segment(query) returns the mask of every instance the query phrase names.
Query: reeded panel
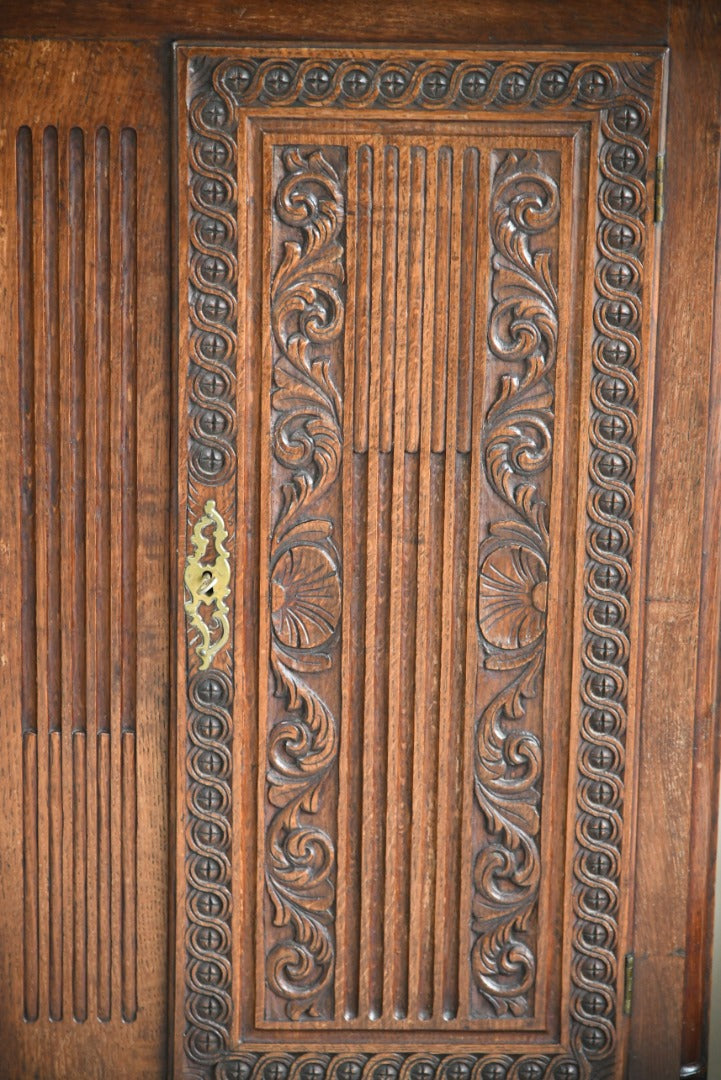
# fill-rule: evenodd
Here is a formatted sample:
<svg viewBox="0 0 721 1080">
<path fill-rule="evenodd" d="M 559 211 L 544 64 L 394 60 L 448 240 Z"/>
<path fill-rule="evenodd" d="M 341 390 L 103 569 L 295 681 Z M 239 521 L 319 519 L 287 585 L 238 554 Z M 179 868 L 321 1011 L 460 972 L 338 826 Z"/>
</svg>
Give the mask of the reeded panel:
<svg viewBox="0 0 721 1080">
<path fill-rule="evenodd" d="M 112 963 L 116 963 L 120 995 L 114 1009 L 129 1023 L 137 1012 L 135 691 L 137 658 L 135 625 L 136 533 L 135 456 L 137 213 L 136 132 L 128 127 L 112 140 L 106 126 L 89 133 L 75 126 L 63 134 L 49 125 L 38 132 L 22 126 L 16 137 L 20 364 L 24 479 L 22 528 L 23 582 L 31 601 L 23 606 L 23 746 L 24 984 L 25 1020 L 36 1021 L 43 1007 L 52 1021 L 88 1019 L 89 982 L 99 1020 L 111 1019 Z M 114 625 L 123 639 L 124 662 L 117 678 L 112 671 Z M 117 372 L 117 384 L 111 382 L 110 325 L 113 307 Z M 113 908 L 120 912 L 120 947 L 112 956 Z M 120 611 L 111 612 L 111 578 L 119 584 Z M 114 486 L 110 453 L 114 444 L 120 447 Z M 118 811 L 112 806 L 111 788 L 121 790 Z M 123 878 L 112 871 L 111 848 Z M 118 262 L 111 265 L 111 234 Z"/>
<path fill-rule="evenodd" d="M 269 303 L 262 341 L 271 343 L 261 401 L 268 403 L 260 444 L 271 449 L 262 471 L 261 536 L 270 533 L 268 622 L 260 614 L 260 671 L 271 670 L 274 682 L 261 709 L 260 753 L 267 743 L 266 786 L 258 850 L 264 853 L 264 970 L 259 973 L 264 1019 L 457 1021 L 498 1014 L 530 1015 L 537 962 L 536 919 L 540 872 L 540 739 L 529 732 L 526 752 L 539 758 L 533 782 L 499 774 L 506 738 L 503 711 L 513 696 L 522 715 L 542 684 L 558 301 L 559 151 L 504 150 L 451 133 L 428 142 L 398 136 L 342 146 L 277 146 L 278 135 L 266 139 L 272 205 L 262 219 L 271 255 Z M 538 444 L 532 479 L 514 463 L 514 424 Z M 520 851 L 492 888 L 484 879 L 506 850 Z M 507 955 L 518 959 L 517 979 L 500 977 Z M 522 318 L 528 319 L 528 343 L 514 341 Z M 486 325 L 490 319 L 493 350 L 486 365 Z M 512 837 L 508 848 L 501 841 L 503 813 Z M 505 385 L 519 367 L 524 377 L 516 387 Z M 508 294 L 515 286 L 518 308 L 509 313 Z M 477 235 L 491 215 L 491 235 Z M 511 677 L 488 677 L 501 666 Z"/>
<path fill-rule="evenodd" d="M 159 85 L 147 50 L 123 46 L 105 51 L 81 44 L 3 44 L 4 155 L 0 171 L 3 282 L 4 499 L 2 557 L 6 593 L 1 730 L 7 795 L 2 826 L 3 873 L 0 885 L 0 967 L 6 994 L 1 1012 L 1 1075 L 83 1074 L 100 1053 L 113 1076 L 116 1044 L 152 1069 L 164 1047 L 167 817 L 164 809 L 166 734 L 163 712 L 168 692 L 168 628 L 161 611 L 167 599 L 168 462 L 167 397 L 167 308 L 163 286 L 163 231 L 167 234 L 162 172 L 149 149 L 158 130 L 155 105 L 141 123 L 132 104 L 136 94 L 153 94 Z"/>
<path fill-rule="evenodd" d="M 624 817 L 634 792 L 627 788 L 638 576 L 632 557 L 643 515 L 638 496 L 647 394 L 653 225 L 649 170 L 657 142 L 660 67 L 656 59 L 423 54 L 183 49 L 179 53 L 181 274 L 181 443 L 185 593 L 180 765 L 187 778 L 188 852 L 181 852 L 186 923 L 179 954 L 185 998 L 184 1050 L 191 1069 L 230 1077 L 313 1069 L 313 1076 L 414 1075 L 569 1077 L 615 1076 L 623 1061 L 623 1024 L 616 995 L 626 932 Z"/>
</svg>

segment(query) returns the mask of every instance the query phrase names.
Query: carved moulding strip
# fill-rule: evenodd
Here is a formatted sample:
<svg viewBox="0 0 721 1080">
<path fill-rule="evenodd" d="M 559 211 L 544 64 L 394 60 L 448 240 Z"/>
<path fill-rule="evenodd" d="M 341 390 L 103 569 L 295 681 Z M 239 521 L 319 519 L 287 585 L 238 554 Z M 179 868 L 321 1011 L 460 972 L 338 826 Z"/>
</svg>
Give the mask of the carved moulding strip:
<svg viewBox="0 0 721 1080">
<path fill-rule="evenodd" d="M 326 992 L 332 986 L 335 957 L 333 926 L 336 866 L 333 838 L 312 820 L 337 757 L 338 731 L 332 703 L 314 684 L 314 677 L 337 665 L 341 603 L 341 565 L 327 498 L 338 482 L 342 449 L 342 424 L 338 351 L 344 327 L 344 235 L 345 199 L 339 175 L 322 151 L 287 148 L 282 154 L 282 173 L 274 197 L 274 217 L 291 230 L 272 278 L 270 314 L 273 339 L 272 413 L 271 449 L 282 480 L 280 508 L 273 525 L 270 546 L 269 575 L 271 612 L 270 663 L 282 709 L 268 733 L 267 793 L 273 810 L 266 832 L 266 888 L 272 904 L 274 925 L 283 929 L 265 958 L 267 984 L 271 992 L 284 1001 L 289 1019 L 327 1015 Z"/>
<path fill-rule="evenodd" d="M 477 988 L 498 1014 L 527 1015 L 536 977 L 535 936 L 528 926 L 537 909 L 541 867 L 539 843 L 543 749 L 538 735 L 524 727 L 527 699 L 536 695 L 544 671 L 546 587 L 550 552 L 547 505 L 542 486 L 549 481 L 552 459 L 554 386 L 552 377 L 558 340 L 558 304 L 554 278 L 558 260 L 547 244 L 561 212 L 558 185 L 537 154 L 508 152 L 494 174 L 491 193 L 490 230 L 493 248 L 492 307 L 487 335 L 492 358 L 503 365 L 498 391 L 485 419 L 485 474 L 492 488 L 512 516 L 493 522 L 479 554 L 478 623 L 485 652 L 484 668 L 502 673 L 503 688 L 494 692 L 479 718 L 475 739 L 475 793 L 485 824 L 487 841 L 475 855 L 474 876 L 472 972 Z"/>
<path fill-rule="evenodd" d="M 542 109 L 568 105 L 598 109 L 613 101 L 622 87 L 648 92 L 648 62 L 608 64 L 595 61 L 555 57 L 540 61 L 495 58 L 457 59 L 442 57 L 432 59 L 403 56 L 340 58 L 307 55 L 302 57 L 244 56 L 228 60 L 221 71 L 221 85 L 238 106 L 297 107 L 355 109 L 380 108 L 400 109 L 409 107 L 427 110 L 452 109 L 471 113 L 475 110 L 507 110 L 528 105 Z"/>
<path fill-rule="evenodd" d="M 644 266 L 650 211 L 647 190 L 651 112 L 649 99 L 620 88 L 612 107 L 601 113 L 595 279 L 594 334 L 591 384 L 589 482 L 586 500 L 587 526 L 581 688 L 581 742 L 578 753 L 577 808 L 573 898 L 572 1036 L 574 1049 L 601 1073 L 602 1063 L 613 1059 L 617 1038 L 617 997 L 619 889 L 625 789 L 632 574 L 634 555 L 634 506 L 638 455 L 643 298 L 649 291 L 649 271 Z"/>
<path fill-rule="evenodd" d="M 632 518 L 637 450 L 642 299 L 649 209 L 646 190 L 652 107 L 661 69 L 658 55 L 608 62 L 595 57 L 521 61 L 508 57 L 420 58 L 376 53 L 361 60 L 305 51 L 294 58 L 215 52 L 211 58 L 192 48 L 188 106 L 191 198 L 191 381 L 199 369 L 218 375 L 217 403 L 231 402 L 227 412 L 204 400 L 193 386 L 186 423 L 195 454 L 189 457 L 189 485 L 192 490 L 200 467 L 203 482 L 225 482 L 234 468 L 234 373 L 228 360 L 235 355 L 234 326 L 238 266 L 233 265 L 235 218 L 227 233 L 219 216 L 234 200 L 235 131 L 244 107 L 411 108 L 501 112 L 511 117 L 517 108 L 582 120 L 590 113 L 599 114 L 601 124 L 593 354 L 582 692 L 582 740 L 578 752 L 578 813 L 574 858 L 570 1040 L 567 1053 L 496 1055 L 481 1051 L 462 1055 L 241 1053 L 229 1043 L 230 998 L 224 965 L 229 958 L 230 879 L 199 889 L 193 871 L 186 869 L 189 962 L 186 972 L 186 1047 L 188 1075 L 283 1080 L 289 1077 L 396 1080 L 407 1076 L 425 1080 L 448 1075 L 453 1080 L 593 1080 L 613 1074 L 617 1039 L 618 890 L 621 854 L 632 550 Z M 221 224 L 221 239 L 213 224 L 204 242 L 222 246 L 229 259 L 228 296 L 221 286 L 200 319 L 193 311 L 193 296 L 201 293 L 192 258 L 210 253 L 193 240 L 194 213 Z M 230 750 L 231 666 L 218 680 L 220 707 L 201 713 L 219 720 L 217 745 Z M 214 331 L 222 342 L 230 332 L 229 352 L 218 341 L 208 346 L 223 353 L 216 367 L 196 362 L 195 334 Z M 213 811 L 228 853 L 231 821 L 229 794 Z M 197 690 L 188 670 L 188 721 L 192 740 Z M 193 898 L 199 893 L 212 898 L 213 915 L 200 918 Z M 193 184 L 218 178 L 222 187 L 206 188 L 200 202 Z M 197 985 L 194 964 L 209 966 L 209 984 Z M 195 1004 L 199 994 L 212 1013 L 221 1010 L 220 1019 L 207 1019 Z M 200 424 L 198 405 L 225 418 Z M 197 805 L 190 820 L 211 820 Z M 189 755 L 189 792 L 196 782 Z M 194 854 L 188 830 L 188 868 Z"/>
<path fill-rule="evenodd" d="M 187 689 L 185 914 L 186 980 L 184 1036 L 188 1075 L 205 1076 L 228 1042 L 232 1008 L 231 979 L 231 817 L 233 669 L 232 656 L 233 597 L 230 591 L 234 554 L 236 453 L 237 243 L 236 123 L 231 104 L 214 92 L 209 64 L 199 60 L 191 65 L 187 120 L 188 307 L 187 412 L 181 432 L 186 438 L 188 472 L 185 522 L 180 525 L 186 536 Z"/>
</svg>

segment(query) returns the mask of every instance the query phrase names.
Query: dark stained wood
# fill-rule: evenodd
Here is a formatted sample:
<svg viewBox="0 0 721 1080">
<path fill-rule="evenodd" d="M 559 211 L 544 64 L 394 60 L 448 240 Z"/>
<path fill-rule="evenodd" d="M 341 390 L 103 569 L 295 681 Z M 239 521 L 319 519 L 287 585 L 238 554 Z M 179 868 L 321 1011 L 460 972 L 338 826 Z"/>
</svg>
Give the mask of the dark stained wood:
<svg viewBox="0 0 721 1080">
<path fill-rule="evenodd" d="M 269 4 L 264 0 L 227 4 L 219 0 L 163 0 L 118 2 L 99 0 L 87 6 L 76 0 L 6 0 L 0 20 L 0 32 L 5 36 L 127 38 L 166 42 L 179 39 L 271 40 L 381 42 L 404 41 L 495 45 L 518 42 L 536 45 L 663 45 L 667 41 L 668 13 L 666 5 L 649 0 L 636 0 L 631 13 L 623 0 L 607 0 L 602 9 L 592 5 L 551 3 L 541 6 L 534 0 L 517 0 L 512 9 L 502 0 L 489 0 L 481 4 L 471 0 L 457 0 L 440 10 L 421 0 L 400 4 L 361 0 L 353 4 L 340 4 L 332 0 L 317 0 L 311 5 L 300 0 Z"/>
<path fill-rule="evenodd" d="M 478 469 L 490 400 L 485 322 L 493 306 L 489 206 L 505 117 L 484 137 L 398 111 L 395 130 L 320 109 L 289 124 L 258 119 L 240 189 L 240 289 L 241 410 L 230 438 L 222 392 L 199 422 L 199 445 L 237 447 L 238 489 L 229 478 L 221 498 L 237 500 L 225 540 L 211 516 L 197 577 L 212 564 L 215 581 L 199 616 L 231 603 L 236 703 L 228 704 L 229 653 L 211 666 L 220 689 L 194 682 L 196 719 L 186 717 L 185 621 L 187 538 L 185 534 L 188 405 L 187 174 L 182 139 L 188 101 L 172 78 L 171 41 L 337 43 L 365 52 L 372 45 L 474 48 L 613 50 L 670 46 L 665 219 L 657 280 L 643 282 L 643 308 L 656 312 L 657 362 L 653 388 L 643 359 L 629 625 L 630 657 L 622 821 L 616 960 L 603 992 L 611 995 L 618 1066 L 633 1080 L 676 1080 L 681 1064 L 705 1060 L 718 773 L 719 519 L 721 500 L 721 324 L 714 310 L 719 191 L 720 15 L 715 0 L 479 3 L 265 2 L 94 3 L 6 0 L 0 41 L 0 234 L 3 421 L 0 432 L 0 779 L 5 795 L 0 833 L 0 1071 L 3 1076 L 146 1076 L 207 1074 L 221 1028 L 240 1052 L 348 1051 L 350 1080 L 360 1050 L 453 1053 L 494 1048 L 502 1054 L 541 1034 L 566 1039 L 576 969 L 570 963 L 572 846 L 584 783 L 572 771 L 585 723 L 577 688 L 583 651 L 578 603 L 589 558 L 584 548 L 590 349 L 579 315 L 593 307 L 593 184 L 582 166 L 561 193 L 562 223 L 536 241 L 557 259 L 561 371 L 557 369 L 550 589 L 544 697 L 527 703 L 526 725 L 543 736 L 539 886 L 521 942 L 535 951 L 538 977 L 517 1023 L 542 1033 L 507 1035 L 470 979 L 464 926 L 489 916 L 466 888 L 485 834 L 473 802 L 474 746 L 468 723 L 491 677 L 476 679 L 479 542 L 499 505 Z M 339 480 L 320 494 L 341 562 L 340 640 L 328 647 L 328 672 L 296 674 L 335 714 L 341 743 L 304 825 L 320 824 L 337 849 L 339 888 L 316 907 L 335 953 L 335 980 L 314 997 L 319 1016 L 291 1018 L 265 971 L 268 952 L 293 940 L 264 890 L 269 838 L 283 819 L 283 784 L 269 778 L 267 738 L 292 711 L 264 677 L 283 608 L 268 606 L 268 554 L 277 548 L 275 597 L 286 584 L 279 485 L 297 475 L 273 459 L 269 387 L 284 350 L 268 321 L 284 243 L 306 243 L 302 227 L 274 216 L 271 201 L 286 168 L 272 143 L 322 151 L 338 176 L 348 213 L 341 231 L 345 331 L 324 349 L 344 403 Z M 515 149 L 536 151 L 553 179 L 554 156 L 593 161 L 598 131 L 589 112 L 572 149 L 567 121 L 550 121 L 541 147 L 529 116 L 516 108 Z M 171 354 L 171 118 L 175 93 L 180 138 L 177 357 Z M 631 1017 L 619 1010 L 624 949 L 637 954 Z M 208 883 L 218 867 L 233 913 L 216 921 Z M 171 467 L 172 366 L 178 371 L 180 437 Z M 216 796 L 234 806 L 230 840 L 214 832 Z M 181 525 L 177 562 L 169 502 L 178 478 Z M 219 982 L 206 963 L 219 929 L 224 973 Z M 245 1078 L 248 1060 L 236 1055 L 217 1077 Z M 236 743 L 229 758 L 216 729 L 233 719 Z M 209 495 L 202 478 L 189 505 L 197 521 Z M 443 191 L 431 227 L 411 229 Z M 180 627 L 178 664 L 171 681 L 169 657 L 176 626 Z M 610 769 L 598 755 L 589 781 L 603 783 Z M 246 574 L 226 580 L 223 549 Z"/>
</svg>

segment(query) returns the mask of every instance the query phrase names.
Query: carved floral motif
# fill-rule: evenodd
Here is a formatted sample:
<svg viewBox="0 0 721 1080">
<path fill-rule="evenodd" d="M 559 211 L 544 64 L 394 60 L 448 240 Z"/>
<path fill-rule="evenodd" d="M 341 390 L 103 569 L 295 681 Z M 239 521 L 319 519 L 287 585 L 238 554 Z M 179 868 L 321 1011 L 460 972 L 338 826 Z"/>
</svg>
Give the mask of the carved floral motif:
<svg viewBox="0 0 721 1080">
<path fill-rule="evenodd" d="M 529 546 L 521 542 L 512 544 L 512 533 L 509 542 L 488 552 L 480 567 L 478 592 L 479 626 L 482 636 L 491 646 L 508 651 L 518 651 L 536 642 L 545 631 L 547 568 L 542 558 Z"/>
<path fill-rule="evenodd" d="M 271 608 L 274 633 L 283 646 L 299 649 L 313 649 L 326 643 L 335 630 L 340 616 L 341 598 L 337 564 L 328 553 L 318 546 L 300 544 L 285 550 L 278 558 L 273 569 L 271 584 Z"/>
<path fill-rule="evenodd" d="M 328 649 L 337 629 L 341 606 L 340 560 L 331 522 L 321 515 L 326 497 L 338 478 L 342 442 L 341 403 L 330 358 L 343 330 L 343 257 L 344 197 L 338 174 L 321 151 L 284 150 L 283 173 L 274 199 L 277 218 L 303 239 L 285 241 L 282 260 L 271 280 L 271 316 L 274 344 L 272 401 L 273 411 L 272 443 L 275 460 L 286 472 L 281 508 L 273 527 L 270 556 L 271 662 L 277 693 L 285 702 L 285 715 L 270 728 L 268 747 L 268 797 L 275 810 L 267 829 L 266 886 L 273 905 L 275 925 L 286 932 L 268 951 L 266 969 L 269 988 L 284 1001 L 290 1019 L 321 1015 L 323 994 L 331 983 L 334 966 L 333 922 L 335 859 L 333 840 L 312 819 L 337 752 L 337 723 L 330 707 L 313 684 L 312 674 L 325 670 L 333 663 Z"/>
<path fill-rule="evenodd" d="M 513 517 L 493 523 L 481 548 L 478 591 L 478 625 L 486 651 L 485 668 L 503 672 L 505 683 L 483 710 L 476 732 L 475 775 L 476 798 L 484 818 L 487 840 L 475 857 L 474 876 L 472 972 L 478 988 L 497 1013 L 527 1014 L 536 971 L 535 949 L 527 929 L 536 907 L 540 877 L 539 829 L 542 746 L 536 733 L 523 728 L 527 699 L 535 695 L 543 665 L 545 645 L 545 587 L 549 560 L 548 511 L 540 486 L 552 460 L 553 384 L 549 378 L 556 360 L 558 326 L 557 299 L 551 250 L 540 244 L 549 240 L 560 211 L 558 186 L 537 154 L 509 152 L 496 170 L 491 192 L 490 229 L 493 245 L 492 307 L 488 336 L 492 356 L 514 371 L 501 376 L 499 389 L 486 417 L 486 478 Z"/>
</svg>

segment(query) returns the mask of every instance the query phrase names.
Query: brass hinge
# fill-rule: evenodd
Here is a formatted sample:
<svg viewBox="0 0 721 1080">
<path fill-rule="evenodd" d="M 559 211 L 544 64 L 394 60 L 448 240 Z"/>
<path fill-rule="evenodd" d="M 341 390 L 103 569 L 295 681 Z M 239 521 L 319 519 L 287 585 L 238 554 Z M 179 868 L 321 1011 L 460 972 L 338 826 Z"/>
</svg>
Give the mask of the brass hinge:
<svg viewBox="0 0 721 1080">
<path fill-rule="evenodd" d="M 659 154 L 656 158 L 655 183 L 654 216 L 655 223 L 659 223 L 663 222 L 665 209 L 664 200 L 665 154 Z"/>
<path fill-rule="evenodd" d="M 623 1011 L 626 1016 L 631 1014 L 633 991 L 634 961 L 634 954 L 630 953 L 625 955 L 624 970 L 624 982 Z"/>
</svg>

